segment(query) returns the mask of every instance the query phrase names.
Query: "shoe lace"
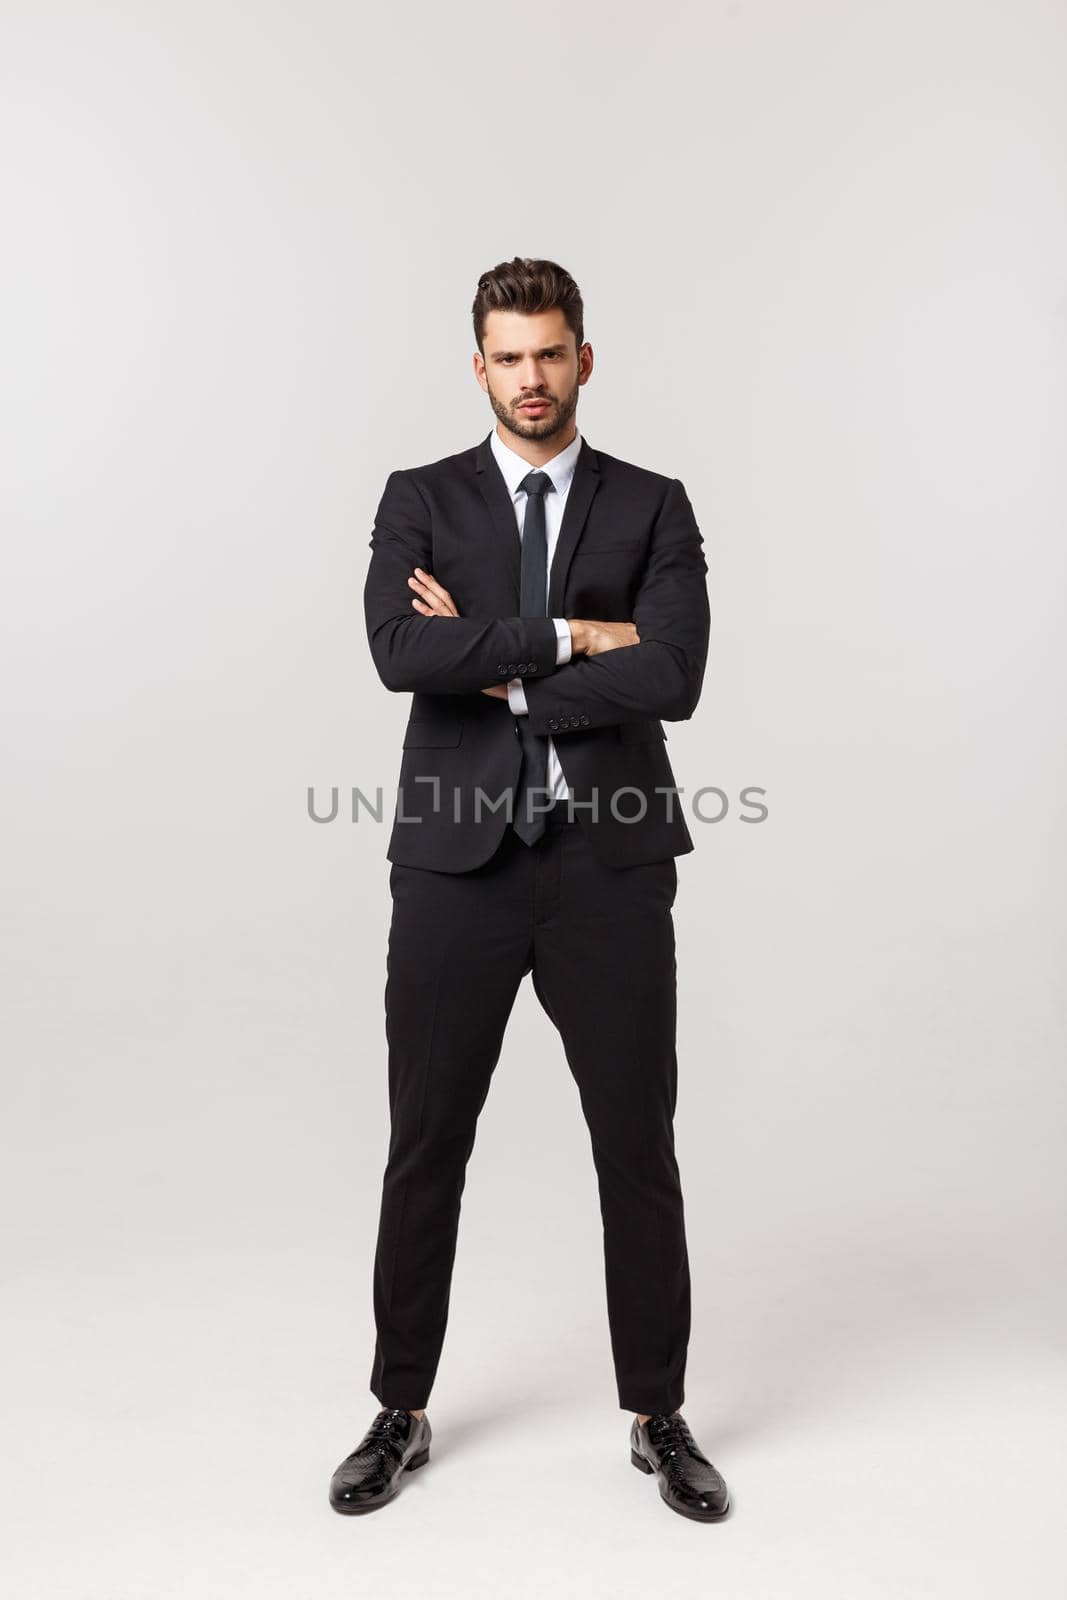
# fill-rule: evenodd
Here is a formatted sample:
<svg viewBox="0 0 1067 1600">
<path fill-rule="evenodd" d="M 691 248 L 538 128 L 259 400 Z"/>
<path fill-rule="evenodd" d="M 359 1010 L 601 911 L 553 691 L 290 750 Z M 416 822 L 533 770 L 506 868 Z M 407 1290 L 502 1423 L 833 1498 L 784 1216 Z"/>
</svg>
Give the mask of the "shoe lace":
<svg viewBox="0 0 1067 1600">
<path fill-rule="evenodd" d="M 408 1413 L 402 1408 L 387 1408 L 380 1411 L 371 1424 L 362 1447 L 376 1449 L 382 1454 L 395 1454 L 400 1439 L 404 1435 L 403 1421 Z"/>
<path fill-rule="evenodd" d="M 680 1469 L 683 1464 L 683 1458 L 693 1441 L 687 1424 L 680 1415 L 652 1416 L 647 1425 L 648 1438 L 655 1448 L 664 1471 L 670 1474 Z"/>
</svg>

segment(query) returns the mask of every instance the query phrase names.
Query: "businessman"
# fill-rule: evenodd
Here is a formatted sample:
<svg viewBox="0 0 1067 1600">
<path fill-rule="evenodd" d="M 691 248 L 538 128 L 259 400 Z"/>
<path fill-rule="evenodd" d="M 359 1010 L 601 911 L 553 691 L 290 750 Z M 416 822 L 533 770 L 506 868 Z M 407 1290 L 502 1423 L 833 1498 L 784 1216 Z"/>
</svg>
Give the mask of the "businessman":
<svg viewBox="0 0 1067 1600">
<path fill-rule="evenodd" d="M 411 697 L 389 848 L 392 907 L 385 997 L 391 1127 L 372 1280 L 376 1338 L 369 1388 L 382 1409 L 331 1479 L 330 1504 L 345 1514 L 379 1509 L 399 1493 L 404 1474 L 428 1462 L 431 1431 L 426 1410 L 444 1339 L 466 1166 L 516 993 L 526 973 L 561 1039 L 590 1133 L 601 1207 L 609 1331 L 619 1405 L 630 1414 L 631 1462 L 655 1478 L 666 1506 L 694 1520 L 719 1521 L 730 1509 L 726 1483 L 697 1444 L 681 1412 L 690 1324 L 690 1282 L 682 1192 L 672 1133 L 676 1096 L 675 858 L 694 849 L 665 749 L 664 722 L 691 718 L 701 693 L 711 626 L 702 538 L 682 482 L 597 451 L 577 431 L 577 401 L 594 368 L 575 280 L 553 261 L 514 258 L 481 277 L 474 302 L 474 373 L 496 416 L 493 431 L 474 448 L 389 475 L 376 515 L 363 602 L 371 657 L 385 688 Z"/>
</svg>

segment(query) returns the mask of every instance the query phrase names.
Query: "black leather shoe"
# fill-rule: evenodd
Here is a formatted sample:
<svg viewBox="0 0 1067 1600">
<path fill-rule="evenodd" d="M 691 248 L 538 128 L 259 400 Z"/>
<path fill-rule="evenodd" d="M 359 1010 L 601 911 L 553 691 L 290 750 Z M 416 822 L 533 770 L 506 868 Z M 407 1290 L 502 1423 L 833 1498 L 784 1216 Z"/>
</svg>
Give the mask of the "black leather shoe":
<svg viewBox="0 0 1067 1600">
<path fill-rule="evenodd" d="M 659 1481 L 661 1497 L 672 1510 L 696 1520 L 719 1520 L 727 1514 L 730 1504 L 726 1482 L 696 1444 L 681 1413 L 652 1415 L 644 1425 L 635 1416 L 630 1434 L 632 1464 L 647 1474 L 655 1473 Z"/>
<path fill-rule="evenodd" d="M 356 1514 L 376 1509 L 395 1497 L 401 1488 L 403 1475 L 425 1464 L 428 1460 L 431 1431 L 428 1417 L 416 1418 L 406 1408 L 382 1408 L 358 1446 L 335 1471 L 331 1481 L 329 1499 L 335 1510 L 348 1514 Z"/>
</svg>

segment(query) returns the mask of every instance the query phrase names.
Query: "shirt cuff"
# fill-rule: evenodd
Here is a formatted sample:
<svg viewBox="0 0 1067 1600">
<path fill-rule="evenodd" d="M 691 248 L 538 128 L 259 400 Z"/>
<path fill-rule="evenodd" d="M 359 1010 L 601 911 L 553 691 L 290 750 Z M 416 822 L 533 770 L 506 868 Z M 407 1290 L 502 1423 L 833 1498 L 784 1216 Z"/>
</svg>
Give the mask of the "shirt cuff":
<svg viewBox="0 0 1067 1600">
<path fill-rule="evenodd" d="M 572 642 L 569 624 L 565 619 L 555 618 L 552 619 L 557 635 L 557 647 L 556 666 L 570 662 L 572 651 Z"/>
<path fill-rule="evenodd" d="M 509 707 L 513 714 L 528 714 L 528 706 L 526 700 L 522 678 L 517 677 L 507 682 L 507 696 Z"/>
</svg>

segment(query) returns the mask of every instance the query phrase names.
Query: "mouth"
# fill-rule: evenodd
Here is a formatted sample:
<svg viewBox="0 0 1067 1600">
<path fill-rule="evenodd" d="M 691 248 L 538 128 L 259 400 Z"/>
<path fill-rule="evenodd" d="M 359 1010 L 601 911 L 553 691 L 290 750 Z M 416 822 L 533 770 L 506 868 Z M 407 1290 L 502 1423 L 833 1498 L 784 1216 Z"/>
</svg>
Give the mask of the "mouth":
<svg viewBox="0 0 1067 1600">
<path fill-rule="evenodd" d="M 519 409 L 527 413 L 536 414 L 548 409 L 549 401 L 537 401 L 524 403 L 520 405 Z"/>
</svg>

